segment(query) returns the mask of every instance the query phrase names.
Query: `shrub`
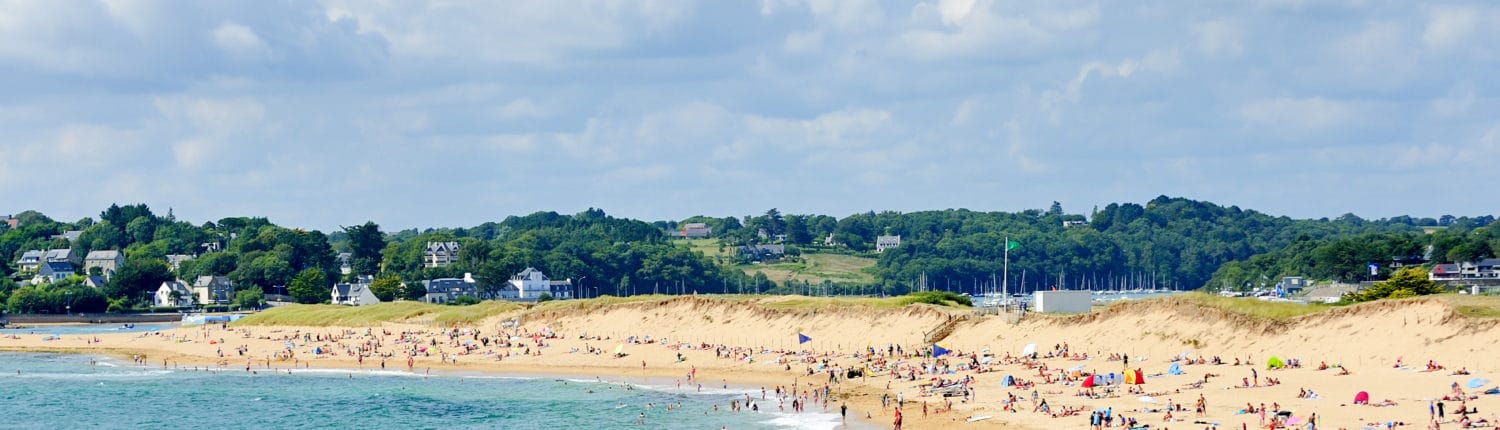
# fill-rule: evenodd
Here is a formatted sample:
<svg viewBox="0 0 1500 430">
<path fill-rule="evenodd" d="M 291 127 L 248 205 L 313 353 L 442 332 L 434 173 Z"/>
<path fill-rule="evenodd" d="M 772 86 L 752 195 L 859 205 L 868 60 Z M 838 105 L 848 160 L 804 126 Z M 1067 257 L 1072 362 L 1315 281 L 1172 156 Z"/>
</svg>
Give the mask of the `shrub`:
<svg viewBox="0 0 1500 430">
<path fill-rule="evenodd" d="M 958 305 L 967 306 L 972 306 L 972 301 L 968 296 L 946 291 L 928 291 L 924 292 L 913 292 L 901 298 L 902 304 L 924 303 L 942 306 Z"/>
<path fill-rule="evenodd" d="M 452 302 L 453 305 L 457 305 L 464 306 L 477 304 L 482 301 L 478 298 L 473 296 L 469 296 L 461 296 L 456 299 Z"/>
</svg>

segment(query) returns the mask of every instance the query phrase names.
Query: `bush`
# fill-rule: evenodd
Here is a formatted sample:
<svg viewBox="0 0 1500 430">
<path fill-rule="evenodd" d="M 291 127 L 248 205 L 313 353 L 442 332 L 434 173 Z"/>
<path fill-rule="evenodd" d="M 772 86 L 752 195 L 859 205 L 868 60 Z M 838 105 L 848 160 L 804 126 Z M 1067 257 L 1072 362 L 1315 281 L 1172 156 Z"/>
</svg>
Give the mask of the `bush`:
<svg viewBox="0 0 1500 430">
<path fill-rule="evenodd" d="M 456 305 L 464 306 L 477 304 L 482 301 L 478 298 L 473 296 L 469 296 L 461 296 L 454 300 L 451 304 Z"/>
<path fill-rule="evenodd" d="M 901 298 L 902 304 L 924 303 L 942 306 L 958 305 L 967 306 L 972 306 L 972 301 L 968 296 L 946 291 L 928 291 L 924 292 L 912 292 Z"/>
<path fill-rule="evenodd" d="M 1394 299 L 1412 297 L 1423 295 L 1435 294 L 1443 292 L 1443 287 L 1428 279 L 1425 271 L 1418 267 L 1410 267 L 1399 271 L 1392 275 L 1390 279 L 1376 283 L 1370 288 L 1360 291 L 1347 293 L 1343 299 L 1349 302 L 1362 302 L 1389 298 Z"/>
<path fill-rule="evenodd" d="M 554 297 L 548 293 L 542 293 L 542 294 L 538 296 L 537 302 L 545 302 L 554 300 Z"/>
</svg>

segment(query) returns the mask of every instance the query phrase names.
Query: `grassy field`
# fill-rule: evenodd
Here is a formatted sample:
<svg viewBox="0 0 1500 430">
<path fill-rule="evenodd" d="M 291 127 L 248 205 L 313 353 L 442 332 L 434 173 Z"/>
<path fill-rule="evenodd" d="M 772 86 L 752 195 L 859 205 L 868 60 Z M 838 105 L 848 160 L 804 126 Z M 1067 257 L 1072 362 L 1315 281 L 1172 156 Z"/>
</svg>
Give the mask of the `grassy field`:
<svg viewBox="0 0 1500 430">
<path fill-rule="evenodd" d="M 763 272 L 770 279 L 778 283 L 782 283 L 790 279 L 818 285 L 824 281 L 840 282 L 870 283 L 875 280 L 870 271 L 876 264 L 875 259 L 837 254 L 802 254 L 801 261 L 743 265 L 735 266 L 748 274 Z"/>
<path fill-rule="evenodd" d="M 791 261 L 763 264 L 746 264 L 733 266 L 750 276 L 760 271 L 774 282 L 781 284 L 788 280 L 804 281 L 811 284 L 820 284 L 826 280 L 838 283 L 872 283 L 875 279 L 871 271 L 877 262 L 873 258 L 836 254 L 812 253 L 800 255 L 800 261 Z M 734 251 L 732 247 L 726 247 L 721 251 L 719 239 L 694 239 L 675 241 L 710 258 L 729 258 Z"/>
</svg>

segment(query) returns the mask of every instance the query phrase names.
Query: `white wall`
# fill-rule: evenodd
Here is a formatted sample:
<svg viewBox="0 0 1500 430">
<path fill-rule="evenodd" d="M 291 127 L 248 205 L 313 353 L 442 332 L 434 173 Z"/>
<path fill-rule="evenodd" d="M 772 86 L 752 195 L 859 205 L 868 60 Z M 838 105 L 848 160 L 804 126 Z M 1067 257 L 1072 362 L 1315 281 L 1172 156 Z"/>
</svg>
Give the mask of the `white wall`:
<svg viewBox="0 0 1500 430">
<path fill-rule="evenodd" d="M 1092 297 L 1090 291 L 1035 291 L 1033 301 L 1034 311 L 1050 313 L 1089 313 L 1092 303 Z"/>
</svg>

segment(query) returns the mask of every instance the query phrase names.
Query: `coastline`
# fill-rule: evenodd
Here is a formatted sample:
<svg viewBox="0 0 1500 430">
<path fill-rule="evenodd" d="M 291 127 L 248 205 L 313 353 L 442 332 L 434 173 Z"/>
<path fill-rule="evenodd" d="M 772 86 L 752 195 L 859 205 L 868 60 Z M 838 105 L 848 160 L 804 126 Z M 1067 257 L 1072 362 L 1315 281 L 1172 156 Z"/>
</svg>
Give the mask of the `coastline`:
<svg viewBox="0 0 1500 430">
<path fill-rule="evenodd" d="M 143 353 L 149 366 L 192 366 L 251 372 L 293 369 L 380 371 L 380 355 L 389 356 L 384 370 L 432 374 L 594 379 L 674 387 L 694 371 L 705 387 L 788 388 L 796 381 L 799 396 L 828 385 L 833 394 L 832 411 L 841 401 L 849 406 L 849 418 L 871 428 L 889 428 L 894 414 L 880 402 L 883 396 L 905 399 L 904 428 L 1047 429 L 1088 427 L 1089 412 L 1107 410 L 1157 428 L 1202 428 L 1193 422 L 1216 423 L 1223 427 L 1260 426 L 1259 405 L 1305 417 L 1316 414 L 1321 428 L 1361 428 L 1371 423 L 1406 422 L 1421 428 L 1429 401 L 1458 394 L 1450 386 L 1475 378 L 1500 379 L 1500 365 L 1482 358 L 1500 354 L 1500 319 L 1458 317 L 1452 305 L 1440 299 L 1418 299 L 1357 305 L 1286 320 L 1252 319 L 1174 299 L 1125 304 L 1077 316 L 1038 316 L 1019 323 L 989 317 L 949 318 L 957 313 L 931 307 L 782 309 L 695 297 L 558 311 L 506 313 L 463 328 L 448 328 L 418 320 L 364 327 L 310 327 L 234 325 L 191 326 L 156 332 L 66 336 L 45 342 L 42 335 L 0 337 L 0 350 L 92 353 L 127 359 Z M 1120 372 L 1125 366 L 1118 353 L 1130 356 L 1129 367 L 1144 370 L 1146 385 L 1083 389 L 1078 372 Z M 1499 422 L 1500 397 L 1480 393 L 1495 384 L 1460 390 L 1466 404 L 1484 412 L 1473 417 Z M 940 343 L 953 354 L 935 360 L 925 354 L 924 333 L 946 325 L 953 331 Z M 931 384 L 943 381 L 971 381 L 971 399 L 929 394 Z M 828 370 L 869 369 L 867 377 L 829 382 Z M 1300 361 L 1303 366 L 1271 370 L 1264 365 L 1272 355 Z M 1374 401 L 1394 406 L 1355 405 L 1349 400 L 1365 390 Z M 1036 359 L 1017 355 L 1029 343 L 1038 351 Z M 1207 401 L 1203 413 L 1194 413 L 1195 401 Z M 1011 395 L 1017 397 L 1013 410 L 1004 407 Z M 1001 385 L 1012 376 L 1022 387 Z M 1167 373 L 1180 365 L 1181 376 Z M 799 333 L 812 339 L 798 344 Z M 1439 368 L 1422 369 L 1428 360 Z"/>
</svg>

